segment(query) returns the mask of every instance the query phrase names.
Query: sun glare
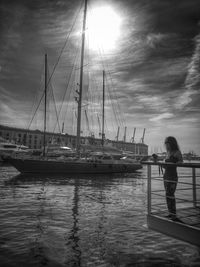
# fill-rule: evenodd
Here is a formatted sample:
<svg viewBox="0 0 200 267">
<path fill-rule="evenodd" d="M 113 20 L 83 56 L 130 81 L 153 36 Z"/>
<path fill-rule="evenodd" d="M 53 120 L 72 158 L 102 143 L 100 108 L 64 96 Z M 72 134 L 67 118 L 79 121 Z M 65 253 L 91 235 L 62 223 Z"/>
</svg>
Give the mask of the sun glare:
<svg viewBox="0 0 200 267">
<path fill-rule="evenodd" d="M 106 7 L 102 7 L 96 8 L 88 12 L 87 28 L 89 40 L 89 47 L 94 50 L 100 49 L 104 49 L 104 51 L 108 51 L 113 49 L 116 48 L 117 41 L 119 37 L 120 33 L 121 20 L 120 16 L 110 7 L 108 6 Z"/>
</svg>

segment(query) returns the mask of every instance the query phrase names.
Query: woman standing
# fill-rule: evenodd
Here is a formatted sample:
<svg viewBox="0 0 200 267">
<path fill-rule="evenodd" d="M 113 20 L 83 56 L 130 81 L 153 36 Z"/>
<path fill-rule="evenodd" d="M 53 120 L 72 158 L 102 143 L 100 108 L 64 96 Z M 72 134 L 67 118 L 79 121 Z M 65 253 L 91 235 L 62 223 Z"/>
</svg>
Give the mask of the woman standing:
<svg viewBox="0 0 200 267">
<path fill-rule="evenodd" d="M 164 185 L 166 193 L 166 200 L 169 213 L 168 217 L 175 221 L 181 222 L 176 216 L 176 204 L 175 193 L 178 181 L 177 168 L 176 166 L 164 166 L 165 170 L 164 175 Z M 167 154 L 165 162 L 174 163 L 179 163 L 183 162 L 182 155 L 179 146 L 175 137 L 170 136 L 165 139 L 165 143 Z"/>
</svg>

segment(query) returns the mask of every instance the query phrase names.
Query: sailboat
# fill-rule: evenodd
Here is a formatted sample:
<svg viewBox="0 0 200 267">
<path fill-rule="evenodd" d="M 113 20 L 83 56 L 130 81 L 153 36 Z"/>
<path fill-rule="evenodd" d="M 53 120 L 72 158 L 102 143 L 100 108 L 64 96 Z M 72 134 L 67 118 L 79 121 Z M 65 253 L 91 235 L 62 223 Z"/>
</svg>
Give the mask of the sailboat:
<svg viewBox="0 0 200 267">
<path fill-rule="evenodd" d="M 7 159 L 9 163 L 15 167 L 18 171 L 22 173 L 43 174 L 83 174 L 92 173 L 96 174 L 119 173 L 130 173 L 142 168 L 141 162 L 134 161 L 130 162 L 124 158 L 115 157 L 111 154 L 107 153 L 100 153 L 93 154 L 88 157 L 82 157 L 80 152 L 81 148 L 80 136 L 81 132 L 81 122 L 82 100 L 83 76 L 84 58 L 85 36 L 86 21 L 87 5 L 87 0 L 85 0 L 84 9 L 84 16 L 82 30 L 81 62 L 80 73 L 80 79 L 78 97 L 77 127 L 76 146 L 76 157 L 50 158 L 45 154 L 46 134 L 46 103 L 47 81 L 47 72 L 45 67 L 45 105 L 44 128 L 44 143 L 43 156 L 39 158 L 40 157 L 12 157 L 12 156 Z M 102 127 L 102 147 L 103 149 L 105 136 L 104 131 L 104 118 L 103 118 Z M 47 65 L 47 55 L 45 55 L 45 66 Z M 104 117 L 104 104 L 103 106 L 103 117 Z M 104 81 L 102 86 L 105 87 Z M 104 99 L 104 93 L 103 96 Z"/>
</svg>

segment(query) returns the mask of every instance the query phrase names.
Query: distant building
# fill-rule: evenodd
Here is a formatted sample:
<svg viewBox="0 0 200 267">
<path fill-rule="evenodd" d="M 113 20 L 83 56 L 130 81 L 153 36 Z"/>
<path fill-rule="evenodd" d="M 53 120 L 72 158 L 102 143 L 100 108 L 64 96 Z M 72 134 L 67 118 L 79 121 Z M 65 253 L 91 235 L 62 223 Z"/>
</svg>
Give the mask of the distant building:
<svg viewBox="0 0 200 267">
<path fill-rule="evenodd" d="M 148 154 L 148 145 L 147 145 L 143 143 L 136 143 L 120 141 L 112 141 L 114 147 L 118 148 L 119 149 L 125 151 L 129 151 L 134 153 L 132 154 L 138 155 L 142 156 L 140 155 L 147 156 Z"/>
<path fill-rule="evenodd" d="M 31 149 L 41 149 L 43 146 L 43 132 L 39 130 L 28 130 L 20 128 L 16 128 L 2 125 L 0 125 L 0 136 L 6 140 L 18 144 L 22 144 L 29 147 Z M 117 148 L 124 151 L 129 151 L 136 155 L 144 156 L 148 155 L 148 145 L 141 143 L 134 143 L 121 141 L 117 141 L 106 139 L 104 144 L 106 145 Z M 46 144 L 55 143 L 67 146 L 74 148 L 76 147 L 76 136 L 67 134 L 68 133 L 64 134 L 48 132 L 46 134 Z M 96 145 L 101 145 L 102 140 L 99 138 L 89 137 L 85 137 L 81 136 L 81 144 Z"/>
</svg>

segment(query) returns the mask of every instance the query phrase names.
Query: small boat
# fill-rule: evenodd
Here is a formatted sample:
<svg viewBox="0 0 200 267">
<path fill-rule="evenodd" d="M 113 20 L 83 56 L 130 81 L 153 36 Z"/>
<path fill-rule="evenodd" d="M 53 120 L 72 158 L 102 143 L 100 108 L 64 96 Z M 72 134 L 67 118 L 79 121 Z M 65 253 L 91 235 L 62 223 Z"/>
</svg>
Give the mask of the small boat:
<svg viewBox="0 0 200 267">
<path fill-rule="evenodd" d="M 121 157 L 116 158 L 110 153 L 105 152 L 104 145 L 105 136 L 104 131 L 104 103 L 103 106 L 102 133 L 102 148 L 103 154 L 99 155 L 90 154 L 86 156 L 81 155 L 81 144 L 80 140 L 81 128 L 82 97 L 83 81 L 84 56 L 86 19 L 87 4 L 87 0 L 85 0 L 84 11 L 84 15 L 82 35 L 81 61 L 79 91 L 77 91 L 78 95 L 76 100 L 78 104 L 77 119 L 77 127 L 76 150 L 76 155 L 71 156 L 62 154 L 58 157 L 48 157 L 45 144 L 46 144 L 45 136 L 46 130 L 46 107 L 45 105 L 44 124 L 44 145 L 43 156 L 39 157 L 29 156 L 18 157 L 20 156 L 12 157 L 8 157 L 8 162 L 14 166 L 18 171 L 22 173 L 53 174 L 72 174 L 82 174 L 93 173 L 97 174 L 110 173 L 130 173 L 142 168 L 142 165 L 138 162 L 133 160 L 131 161 Z M 47 55 L 45 55 L 45 100 L 48 85 L 47 80 Z M 104 91 L 105 89 L 105 84 L 104 79 L 105 73 L 103 70 L 103 104 L 105 95 Z M 45 104 L 46 106 L 46 99 Z"/>
<path fill-rule="evenodd" d="M 75 153 L 72 149 L 64 145 L 54 144 L 49 144 L 46 150 L 46 156 L 49 157 L 56 157 L 65 156 L 65 157 L 69 156 L 69 157 L 74 155 Z M 41 153 L 42 155 L 42 150 Z"/>
<path fill-rule="evenodd" d="M 29 150 L 30 149 L 26 146 L 13 143 L 6 140 L 2 138 L 0 138 L 0 162 L 4 162 L 8 156 L 10 156 L 14 154 L 26 154 Z"/>
</svg>

